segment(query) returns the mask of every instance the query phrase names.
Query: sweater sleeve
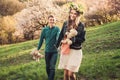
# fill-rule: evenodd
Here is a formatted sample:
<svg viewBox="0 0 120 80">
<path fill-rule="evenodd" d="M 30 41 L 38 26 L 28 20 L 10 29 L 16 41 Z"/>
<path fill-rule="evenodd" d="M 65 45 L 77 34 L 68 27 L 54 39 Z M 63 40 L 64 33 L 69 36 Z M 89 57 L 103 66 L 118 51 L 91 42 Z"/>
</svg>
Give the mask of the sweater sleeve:
<svg viewBox="0 0 120 80">
<path fill-rule="evenodd" d="M 63 37 L 64 37 L 64 32 L 63 34 L 64 27 L 66 23 L 64 21 L 63 27 L 62 25 L 62 29 L 59 36 L 57 41 L 56 46 L 58 48 Z"/>
<path fill-rule="evenodd" d="M 44 34 L 45 36 L 44 30 L 44 28 L 41 33 L 41 35 L 39 41 L 37 50 L 39 50 L 41 47 L 43 43 L 45 37 Z"/>
<path fill-rule="evenodd" d="M 81 25 L 82 28 L 83 29 L 78 31 L 79 34 L 75 37 L 71 38 L 72 42 L 75 43 L 81 44 L 82 43 L 85 41 L 85 37 L 86 31 L 84 29 L 84 25 Z M 79 31 L 80 31 L 80 32 L 79 33 Z"/>
<path fill-rule="evenodd" d="M 85 40 L 85 36 L 86 30 L 85 32 L 84 26 L 85 25 L 81 24 L 82 28 L 81 32 L 76 38 L 76 42 L 81 43 L 83 43 Z"/>
<path fill-rule="evenodd" d="M 84 30 L 83 30 L 80 35 L 76 37 L 76 42 L 79 43 L 83 43 L 85 40 L 85 35 L 86 31 Z"/>
</svg>

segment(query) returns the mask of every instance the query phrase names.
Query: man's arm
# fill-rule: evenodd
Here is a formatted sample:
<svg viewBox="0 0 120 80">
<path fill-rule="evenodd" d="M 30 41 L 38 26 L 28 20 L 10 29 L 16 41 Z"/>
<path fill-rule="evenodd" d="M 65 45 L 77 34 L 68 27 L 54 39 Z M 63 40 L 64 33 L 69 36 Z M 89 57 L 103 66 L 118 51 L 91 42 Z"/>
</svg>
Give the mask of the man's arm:
<svg viewBox="0 0 120 80">
<path fill-rule="evenodd" d="M 45 35 L 44 37 L 44 28 L 41 33 L 41 34 L 38 45 L 37 49 L 38 51 L 41 47 L 43 43 Z"/>
</svg>

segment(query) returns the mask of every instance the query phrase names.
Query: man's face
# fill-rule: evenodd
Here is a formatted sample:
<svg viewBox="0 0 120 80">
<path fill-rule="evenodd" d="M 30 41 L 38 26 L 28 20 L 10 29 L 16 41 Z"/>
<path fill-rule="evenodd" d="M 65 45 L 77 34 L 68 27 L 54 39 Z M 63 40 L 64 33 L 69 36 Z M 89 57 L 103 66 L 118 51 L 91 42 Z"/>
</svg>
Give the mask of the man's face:
<svg viewBox="0 0 120 80">
<path fill-rule="evenodd" d="M 54 17 L 50 17 L 48 20 L 49 25 L 54 25 L 55 21 Z"/>
</svg>

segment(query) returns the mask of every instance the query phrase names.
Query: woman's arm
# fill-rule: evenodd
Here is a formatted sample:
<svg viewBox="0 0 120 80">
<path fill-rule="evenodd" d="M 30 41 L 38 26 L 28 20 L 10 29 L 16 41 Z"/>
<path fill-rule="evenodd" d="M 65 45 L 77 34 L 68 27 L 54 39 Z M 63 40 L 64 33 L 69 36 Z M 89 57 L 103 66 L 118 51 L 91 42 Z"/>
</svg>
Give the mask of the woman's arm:
<svg viewBox="0 0 120 80">
<path fill-rule="evenodd" d="M 80 35 L 79 35 L 75 37 L 77 39 L 75 41 L 78 43 L 83 43 L 85 40 L 85 35 L 86 31 L 84 30 L 83 30 Z"/>
<path fill-rule="evenodd" d="M 66 23 L 65 21 L 62 27 L 62 30 L 61 31 L 58 39 L 56 45 L 57 49 L 59 47 L 60 43 L 64 36 L 64 28 L 66 24 Z"/>
<path fill-rule="evenodd" d="M 77 31 L 78 31 L 78 32 L 77 36 L 76 36 L 72 38 L 71 39 L 73 43 L 77 43 L 80 44 L 84 42 L 85 41 L 85 37 L 86 31 L 84 29 L 84 25 L 82 23 L 77 27 L 79 27 Z"/>
</svg>

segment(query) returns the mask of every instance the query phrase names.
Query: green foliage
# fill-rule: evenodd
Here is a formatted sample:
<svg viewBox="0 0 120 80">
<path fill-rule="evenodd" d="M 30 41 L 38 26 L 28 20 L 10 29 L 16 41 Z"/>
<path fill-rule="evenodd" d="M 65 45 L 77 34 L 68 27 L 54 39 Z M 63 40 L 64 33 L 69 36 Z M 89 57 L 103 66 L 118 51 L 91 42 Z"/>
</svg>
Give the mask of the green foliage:
<svg viewBox="0 0 120 80">
<path fill-rule="evenodd" d="M 86 41 L 83 45 L 83 60 L 79 71 L 77 74 L 77 80 L 82 80 L 80 79 L 87 80 L 119 80 L 120 78 L 120 53 L 119 55 L 120 49 L 120 45 L 119 39 L 120 41 L 120 36 L 117 34 L 120 34 L 120 21 L 116 22 L 100 26 L 89 28 L 87 28 Z M 39 40 L 32 40 L 34 41 L 29 41 L 15 44 L 7 45 L 0 46 L 0 80 L 47 80 L 47 76 L 45 70 L 45 64 L 44 59 L 41 59 L 38 63 L 32 60 L 32 58 L 29 53 L 33 48 L 37 47 L 38 41 Z M 59 70 L 57 69 L 55 77 L 55 80 L 62 80 L 63 78 L 63 70 Z M 42 50 L 44 50 L 44 46 L 43 45 Z M 43 52 L 42 54 L 44 54 Z M 58 65 L 58 62 L 57 63 Z"/>
<path fill-rule="evenodd" d="M 83 6 L 80 4 L 76 4 L 72 2 L 68 3 L 70 4 L 70 9 L 74 9 L 79 12 L 81 13 L 79 14 L 83 14 Z"/>
</svg>

